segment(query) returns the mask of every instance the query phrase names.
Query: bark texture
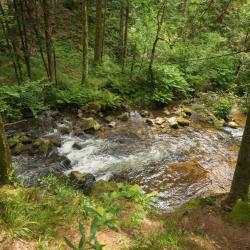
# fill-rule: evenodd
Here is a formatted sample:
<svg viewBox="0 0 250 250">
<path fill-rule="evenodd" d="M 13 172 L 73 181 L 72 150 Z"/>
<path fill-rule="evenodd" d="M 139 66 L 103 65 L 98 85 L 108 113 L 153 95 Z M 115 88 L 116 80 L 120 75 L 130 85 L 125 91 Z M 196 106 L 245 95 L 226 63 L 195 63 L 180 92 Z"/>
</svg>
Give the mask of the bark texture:
<svg viewBox="0 0 250 250">
<path fill-rule="evenodd" d="M 88 79 L 88 24 L 87 7 L 87 0 L 83 0 L 82 3 L 82 25 L 83 45 L 82 43 L 83 49 L 83 61 L 82 78 L 82 83 L 86 82 Z"/>
<path fill-rule="evenodd" d="M 238 199 L 247 200 L 250 182 L 250 110 L 249 108 L 246 125 L 244 132 L 240 149 L 237 163 L 231 188 L 227 201 L 227 205 L 233 206 L 236 202 Z"/>
<path fill-rule="evenodd" d="M 0 117 L 0 185 L 10 183 L 10 179 L 13 172 L 11 161 L 11 156 L 7 139 L 4 128 L 4 125 L 1 116 Z"/>
</svg>

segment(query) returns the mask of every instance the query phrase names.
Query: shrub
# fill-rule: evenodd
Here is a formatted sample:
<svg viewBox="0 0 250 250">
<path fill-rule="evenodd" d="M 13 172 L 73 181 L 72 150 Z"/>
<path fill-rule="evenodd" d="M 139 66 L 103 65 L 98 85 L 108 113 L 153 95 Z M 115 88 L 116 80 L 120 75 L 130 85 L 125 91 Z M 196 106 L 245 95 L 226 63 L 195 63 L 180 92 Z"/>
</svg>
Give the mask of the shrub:
<svg viewBox="0 0 250 250">
<path fill-rule="evenodd" d="M 154 69 L 155 87 L 153 95 L 153 100 L 156 102 L 162 103 L 166 103 L 170 101 L 174 98 L 186 96 L 189 91 L 191 91 L 191 90 L 182 73 L 177 66 L 165 66 L 157 65 Z"/>
<path fill-rule="evenodd" d="M 237 97 L 236 97 L 232 94 L 217 93 L 213 92 L 208 92 L 208 93 L 202 95 L 202 101 L 207 105 L 209 110 L 216 116 L 219 118 L 226 119 L 228 119 L 228 117 L 233 106 L 237 101 Z"/>
</svg>

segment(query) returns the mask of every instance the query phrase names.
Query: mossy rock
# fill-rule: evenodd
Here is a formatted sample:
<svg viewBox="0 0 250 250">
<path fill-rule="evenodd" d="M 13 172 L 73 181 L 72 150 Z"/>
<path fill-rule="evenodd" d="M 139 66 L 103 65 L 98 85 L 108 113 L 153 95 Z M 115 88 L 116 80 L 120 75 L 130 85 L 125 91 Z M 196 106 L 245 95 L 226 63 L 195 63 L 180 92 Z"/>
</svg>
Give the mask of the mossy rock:
<svg viewBox="0 0 250 250">
<path fill-rule="evenodd" d="M 184 109 L 183 107 L 183 111 L 186 115 L 191 116 L 192 114 L 192 109 L 190 108 L 185 107 Z"/>
<path fill-rule="evenodd" d="M 31 144 L 33 140 L 32 139 L 30 136 L 26 135 L 20 135 L 19 137 L 19 141 L 24 144 Z"/>
<path fill-rule="evenodd" d="M 43 141 L 39 138 L 35 139 L 35 140 L 33 144 L 33 148 L 37 148 L 36 149 L 41 147 L 43 143 Z"/>
<path fill-rule="evenodd" d="M 107 116 L 103 119 L 108 123 L 109 123 L 113 121 L 114 120 L 112 116 L 108 115 L 110 116 Z"/>
<path fill-rule="evenodd" d="M 190 121 L 187 119 L 182 117 L 178 117 L 180 118 L 177 118 L 177 121 L 180 126 L 189 126 L 190 125 Z"/>
<path fill-rule="evenodd" d="M 235 129 L 239 128 L 239 125 L 235 122 L 232 121 L 227 124 L 226 125 L 231 128 Z"/>
<path fill-rule="evenodd" d="M 228 222 L 239 224 L 243 226 L 245 226 L 250 225 L 250 203 L 248 202 L 239 201 L 233 208 L 232 211 L 228 214 L 226 218 Z"/>
<path fill-rule="evenodd" d="M 12 152 L 14 155 L 18 155 L 22 153 L 23 152 L 25 148 L 24 144 L 23 144 L 20 142 L 18 142 L 12 150 Z"/>
<path fill-rule="evenodd" d="M 118 183 L 112 182 L 101 180 L 100 180 L 96 182 L 92 192 L 91 195 L 94 196 L 98 197 L 99 196 L 103 194 L 104 193 L 111 193 L 119 190 L 119 188 L 117 184 Z"/>
<path fill-rule="evenodd" d="M 94 131 L 98 131 L 101 127 L 101 125 L 93 118 L 92 117 L 84 119 L 82 123 L 81 124 L 81 128 L 85 131 L 90 131 L 90 130 Z"/>
<path fill-rule="evenodd" d="M 69 176 L 70 183 L 74 186 L 80 189 L 85 195 L 89 195 L 92 191 L 94 186 L 94 184 L 96 180 L 93 174 L 86 173 L 82 173 L 78 171 L 72 171 Z"/>
<path fill-rule="evenodd" d="M 126 112 L 122 113 L 122 114 L 118 116 L 118 119 L 122 121 L 128 121 L 129 119 L 129 113 L 127 112 Z"/>
<path fill-rule="evenodd" d="M 9 146 L 11 149 L 15 147 L 16 145 L 20 143 L 20 140 L 18 135 L 12 137 L 8 140 Z"/>
</svg>

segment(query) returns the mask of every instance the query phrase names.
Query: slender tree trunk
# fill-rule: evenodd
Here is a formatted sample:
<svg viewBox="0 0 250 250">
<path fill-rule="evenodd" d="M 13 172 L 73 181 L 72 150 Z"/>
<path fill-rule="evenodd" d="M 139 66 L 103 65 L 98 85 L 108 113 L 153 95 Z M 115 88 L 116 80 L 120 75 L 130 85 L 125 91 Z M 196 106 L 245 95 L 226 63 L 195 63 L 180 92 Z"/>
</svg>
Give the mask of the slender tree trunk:
<svg viewBox="0 0 250 250">
<path fill-rule="evenodd" d="M 102 63 L 102 51 L 103 33 L 103 0 L 96 0 L 96 23 L 95 40 L 95 50 L 94 61 L 97 65 Z"/>
<path fill-rule="evenodd" d="M 124 35 L 124 39 L 122 55 L 122 72 L 124 72 L 126 63 L 127 56 L 127 52 L 128 36 L 128 28 L 129 12 L 129 5 L 127 1 L 125 11 L 125 24 Z"/>
<path fill-rule="evenodd" d="M 4 128 L 4 123 L 3 123 L 1 115 L 0 116 L 0 185 L 5 184 L 9 184 L 10 182 L 11 174 L 12 176 L 13 172 L 11 161 L 11 156 L 7 139 Z"/>
<path fill-rule="evenodd" d="M 17 78 L 18 84 L 20 84 L 23 80 L 22 73 L 22 69 L 19 58 L 19 54 L 17 49 L 16 42 L 12 39 L 11 39 L 9 35 L 10 33 L 10 29 L 9 24 L 7 18 L 4 20 L 6 21 L 1 21 L 2 26 L 4 34 L 5 34 L 6 41 L 13 59 L 13 63 Z M 5 12 L 1 3 L 0 1 L 0 12 L 2 15 L 2 16 L 6 17 L 6 16 Z"/>
<path fill-rule="evenodd" d="M 126 14 L 125 10 L 126 12 L 125 4 L 124 0 L 121 0 L 120 15 L 120 26 L 119 43 L 119 57 L 118 57 L 121 62 L 123 62 L 124 43 L 125 37 L 125 30 L 126 20 L 125 16 L 126 18 Z"/>
<path fill-rule="evenodd" d="M 50 24 L 50 17 L 51 19 L 49 7 L 48 0 L 44 0 L 42 1 L 43 5 L 44 18 L 45 36 L 46 43 L 47 61 L 48 67 L 49 79 L 53 82 L 56 87 L 57 85 L 56 72 L 55 63 L 56 65 L 55 58 L 55 54 L 52 37 L 52 28 Z"/>
<path fill-rule="evenodd" d="M 82 0 L 82 40 L 83 58 L 82 79 L 82 83 L 85 83 L 88 79 L 88 23 L 87 6 L 87 0 Z"/>
<path fill-rule="evenodd" d="M 106 24 L 106 20 L 107 4 L 107 0 L 102 0 L 104 1 L 104 5 L 103 18 L 102 33 L 102 59 L 104 55 L 105 39 L 105 34 Z"/>
<path fill-rule="evenodd" d="M 160 35 L 163 23 L 166 15 L 167 5 L 167 0 L 165 0 L 162 5 L 157 15 L 157 27 L 156 36 L 153 44 L 150 58 L 149 69 L 149 79 L 152 84 L 154 82 L 153 67 L 154 62 L 155 58 L 155 55 L 157 44 L 160 39 Z"/>
<path fill-rule="evenodd" d="M 22 0 L 20 4 L 21 12 L 21 17 L 23 29 L 24 42 L 25 46 L 24 50 L 25 54 L 25 58 L 27 70 L 27 74 L 30 79 L 31 79 L 32 75 L 31 70 L 31 62 L 30 55 L 29 44 L 27 30 L 25 17 L 24 6 L 23 0 Z"/>
<path fill-rule="evenodd" d="M 15 56 L 14 56 L 12 47 L 9 40 L 6 30 L 4 22 L 1 20 L 0 19 L 2 28 L 3 31 L 3 34 L 5 38 L 9 53 L 11 57 L 13 66 L 15 72 L 16 78 L 18 83 L 20 84 L 20 78 L 19 80 L 18 70 L 17 68 Z"/>
<path fill-rule="evenodd" d="M 238 199 L 247 200 L 250 182 L 250 109 L 249 109 L 247 117 L 246 127 L 245 128 L 242 140 L 237 163 L 231 188 L 229 195 L 226 202 L 228 206 L 232 206 L 236 203 Z"/>
<path fill-rule="evenodd" d="M 13 2 L 14 4 L 15 14 L 18 30 L 22 46 L 23 53 L 23 57 L 25 62 L 28 77 L 31 78 L 30 58 L 30 55 L 28 46 L 26 28 L 24 18 L 23 7 L 23 3 L 17 0 L 14 0 Z"/>
<path fill-rule="evenodd" d="M 40 56 L 41 56 L 46 73 L 49 79 L 49 77 L 48 68 L 44 54 L 43 49 L 42 38 L 40 33 L 37 27 L 37 20 L 33 17 L 31 7 L 29 6 L 33 5 L 30 3 L 33 1 L 29 1 L 29 3 L 27 3 L 27 0 L 24 0 L 25 8 L 26 6 L 27 13 L 29 17 L 29 22 L 31 25 L 34 32 L 39 49 Z M 35 5 L 32 6 L 35 8 Z"/>
</svg>

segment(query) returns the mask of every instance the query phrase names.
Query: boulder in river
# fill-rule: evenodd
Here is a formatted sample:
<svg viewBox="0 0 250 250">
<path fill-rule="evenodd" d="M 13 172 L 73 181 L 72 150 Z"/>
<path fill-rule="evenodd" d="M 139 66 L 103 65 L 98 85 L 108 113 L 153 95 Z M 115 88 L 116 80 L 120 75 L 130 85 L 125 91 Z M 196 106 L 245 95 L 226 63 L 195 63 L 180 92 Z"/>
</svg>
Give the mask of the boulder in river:
<svg viewBox="0 0 250 250">
<path fill-rule="evenodd" d="M 154 124 L 154 120 L 152 119 L 148 119 L 150 118 L 146 119 L 146 123 L 151 126 L 155 125 Z"/>
<path fill-rule="evenodd" d="M 82 147 L 79 143 L 75 142 L 72 146 L 73 149 L 80 150 L 82 149 Z"/>
<path fill-rule="evenodd" d="M 23 144 L 31 144 L 32 142 L 32 138 L 29 136 L 25 134 L 19 136 L 19 141 Z"/>
<path fill-rule="evenodd" d="M 104 120 L 108 123 L 112 122 L 113 121 L 113 117 L 109 115 L 105 117 Z"/>
<path fill-rule="evenodd" d="M 168 119 L 168 122 L 171 128 L 173 128 L 177 129 L 178 127 L 178 123 L 176 117 L 172 117 Z"/>
<path fill-rule="evenodd" d="M 183 107 L 183 114 L 184 112 L 187 116 L 191 116 L 192 114 L 192 109 L 190 108 L 185 107 L 184 109 Z"/>
<path fill-rule="evenodd" d="M 148 113 L 150 112 L 146 110 L 142 110 L 140 113 L 141 116 L 143 117 L 147 117 L 151 114 Z"/>
<path fill-rule="evenodd" d="M 129 113 L 127 112 L 126 112 L 122 113 L 122 114 L 118 116 L 118 119 L 122 121 L 128 121 L 129 119 Z"/>
<path fill-rule="evenodd" d="M 111 122 L 107 125 L 111 128 L 115 128 L 116 126 L 116 122 L 114 121 Z"/>
<path fill-rule="evenodd" d="M 165 123 L 165 119 L 161 117 L 157 117 L 155 120 L 155 124 L 159 125 L 163 125 L 161 124 Z"/>
<path fill-rule="evenodd" d="M 94 175 L 92 174 L 81 173 L 78 171 L 72 171 L 69 176 L 70 181 L 72 184 L 73 185 L 80 189 L 85 195 L 89 195 L 91 193 L 94 186 L 94 184 L 96 180 Z"/>
<path fill-rule="evenodd" d="M 236 122 L 232 121 L 228 123 L 227 126 L 234 129 L 237 129 L 239 126 Z"/>
<path fill-rule="evenodd" d="M 177 121 L 180 126 L 189 126 L 190 125 L 190 121 L 187 119 L 182 117 L 178 117 L 180 118 L 177 118 Z"/>
<path fill-rule="evenodd" d="M 92 117 L 84 119 L 82 123 L 81 124 L 81 128 L 85 131 L 97 131 L 101 128 L 100 124 L 93 118 Z"/>
</svg>

